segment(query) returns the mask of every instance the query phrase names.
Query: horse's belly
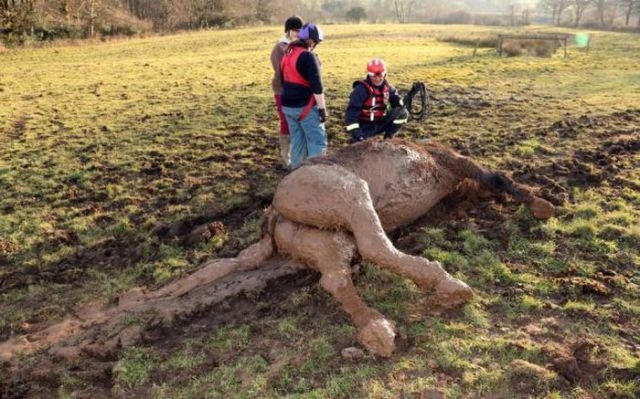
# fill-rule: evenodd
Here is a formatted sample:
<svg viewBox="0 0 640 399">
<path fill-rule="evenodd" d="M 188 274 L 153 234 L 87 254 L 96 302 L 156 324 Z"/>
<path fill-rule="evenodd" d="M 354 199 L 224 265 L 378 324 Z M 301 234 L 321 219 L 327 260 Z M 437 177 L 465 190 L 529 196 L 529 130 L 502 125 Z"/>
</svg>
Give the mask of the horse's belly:
<svg viewBox="0 0 640 399">
<path fill-rule="evenodd" d="M 446 169 L 439 169 L 430 165 L 426 168 L 424 164 L 415 164 L 411 167 L 402 169 L 401 173 L 396 174 L 392 179 L 379 180 L 373 179 L 367 179 L 372 200 L 385 231 L 389 231 L 401 226 L 415 221 L 424 215 L 445 197 L 455 190 L 459 179 Z M 430 164 L 432 160 L 425 160 Z"/>
</svg>

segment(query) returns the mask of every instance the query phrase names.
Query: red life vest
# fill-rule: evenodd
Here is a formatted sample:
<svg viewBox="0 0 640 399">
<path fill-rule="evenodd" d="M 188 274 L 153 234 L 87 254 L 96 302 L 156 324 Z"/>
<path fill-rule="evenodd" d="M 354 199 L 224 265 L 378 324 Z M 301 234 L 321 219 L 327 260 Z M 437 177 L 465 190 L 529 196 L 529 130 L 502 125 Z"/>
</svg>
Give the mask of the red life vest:
<svg viewBox="0 0 640 399">
<path fill-rule="evenodd" d="M 284 82 L 297 84 L 307 88 L 311 87 L 309 82 L 298 72 L 296 65 L 300 56 L 304 51 L 308 51 L 305 47 L 299 46 L 292 46 L 287 50 L 282 59 L 281 64 L 281 70 Z M 304 120 L 316 103 L 314 95 L 312 95 L 299 117 L 300 121 Z"/>
<path fill-rule="evenodd" d="M 300 56 L 303 52 L 308 50 L 304 47 L 298 46 L 293 46 L 288 49 L 284 55 L 281 62 L 281 66 L 280 66 L 284 82 L 298 84 L 308 88 L 310 85 L 308 81 L 299 73 L 296 67 L 297 62 Z"/>
<path fill-rule="evenodd" d="M 375 122 L 383 119 L 386 113 L 389 102 L 389 86 L 386 79 L 381 86 L 375 87 L 365 80 L 354 82 L 354 86 L 357 84 L 362 84 L 369 90 L 369 96 L 362 106 L 360 114 L 358 118 L 360 122 Z"/>
</svg>

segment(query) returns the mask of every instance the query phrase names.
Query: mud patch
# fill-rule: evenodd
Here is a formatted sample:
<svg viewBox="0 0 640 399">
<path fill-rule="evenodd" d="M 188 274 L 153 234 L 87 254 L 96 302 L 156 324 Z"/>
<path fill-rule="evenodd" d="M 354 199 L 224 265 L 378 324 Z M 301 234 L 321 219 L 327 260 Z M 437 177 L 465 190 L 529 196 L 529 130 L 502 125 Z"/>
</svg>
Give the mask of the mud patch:
<svg viewBox="0 0 640 399">
<path fill-rule="evenodd" d="M 581 117 L 576 120 L 568 119 L 554 124 L 548 128 L 536 132 L 532 135 L 544 138 L 553 142 L 555 135 L 562 138 L 592 135 L 597 136 L 599 140 L 587 139 L 589 144 L 557 153 L 551 153 L 537 161 L 529 162 L 515 160 L 508 164 L 517 180 L 535 186 L 542 187 L 541 196 L 557 205 L 571 199 L 571 188 L 576 187 L 584 189 L 590 187 L 600 187 L 606 184 L 617 190 L 628 188 L 635 190 L 640 189 L 638 182 L 629 178 L 627 174 L 638 170 L 640 166 L 638 155 L 640 151 L 640 112 L 636 110 L 629 110 L 624 112 L 598 117 Z M 601 129 L 594 133 L 592 129 Z"/>
<path fill-rule="evenodd" d="M 200 338 L 205 340 L 223 326 L 250 323 L 273 314 L 291 293 L 318 280 L 319 274 L 306 270 L 300 270 L 278 277 L 263 279 L 265 283 L 263 287 L 237 293 L 218 303 L 196 309 L 192 313 L 180 315 L 170 323 L 152 323 L 142 331 L 135 343 L 143 347 L 154 347 L 154 354 L 159 358 L 168 358 L 172 352 L 182 347 L 186 340 L 196 341 Z M 36 356 L 28 363 L 18 365 L 13 362 L 5 362 L 0 365 L 0 398 L 14 399 L 26 397 L 47 397 L 51 392 L 55 392 L 61 387 L 63 376 L 71 376 L 78 381 L 92 387 L 91 393 L 81 397 L 91 398 L 100 397 L 113 397 L 113 368 L 123 347 L 115 351 L 99 352 L 83 350 L 83 353 L 73 353 L 72 358 L 48 355 Z M 205 364 L 199 367 L 213 369 L 226 360 L 210 353 Z M 176 376 L 169 375 L 163 376 L 162 372 L 151 379 L 159 384 Z M 318 307 L 317 312 L 322 312 L 322 303 L 310 304 Z M 151 393 L 144 390 L 139 393 L 144 396 Z M 264 274 L 266 269 L 262 269 L 254 274 Z M 267 266 L 267 273 L 271 267 Z M 280 309 L 283 313 L 287 309 Z"/>
</svg>

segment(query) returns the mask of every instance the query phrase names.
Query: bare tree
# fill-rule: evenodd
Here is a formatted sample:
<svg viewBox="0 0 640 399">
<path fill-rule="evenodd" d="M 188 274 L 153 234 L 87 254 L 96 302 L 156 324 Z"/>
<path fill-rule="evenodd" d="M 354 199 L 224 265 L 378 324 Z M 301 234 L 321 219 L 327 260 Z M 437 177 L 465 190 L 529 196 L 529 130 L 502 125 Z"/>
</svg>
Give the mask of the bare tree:
<svg viewBox="0 0 640 399">
<path fill-rule="evenodd" d="M 623 26 L 628 27 L 630 24 L 631 17 L 636 11 L 640 17 L 640 0 L 618 0 L 617 3 L 619 7 L 623 10 L 625 17 L 625 22 Z M 639 27 L 640 25 L 640 19 L 639 21 Z"/>
<path fill-rule="evenodd" d="M 573 0 L 572 2 L 572 6 L 574 13 L 574 27 L 578 27 L 586 10 L 592 2 L 592 0 Z"/>
<path fill-rule="evenodd" d="M 99 26 L 108 25 L 112 15 L 121 7 L 120 0 L 57 0 L 57 11 L 67 26 L 75 26 L 80 29 L 82 29 L 87 37 L 95 37 Z M 44 6 L 39 9 L 40 14 L 45 12 Z"/>
<path fill-rule="evenodd" d="M 524 25 L 529 25 L 530 23 L 530 10 L 529 8 L 525 8 L 522 12 L 521 17 L 522 15 L 522 22 L 520 22 Z"/>
<path fill-rule="evenodd" d="M 370 0 L 367 12 L 368 18 L 371 21 L 386 21 L 390 17 L 395 18 L 395 12 L 390 1 L 386 0 Z"/>
<path fill-rule="evenodd" d="M 551 20 L 553 24 L 558 26 L 562 24 L 562 15 L 566 9 L 568 9 L 571 5 L 569 0 L 542 0 L 539 4 L 540 8 L 546 11 L 551 13 Z"/>
<path fill-rule="evenodd" d="M 393 3 L 396 17 L 399 23 L 408 23 L 412 14 L 413 9 L 416 3 L 416 0 L 393 0 Z"/>
<path fill-rule="evenodd" d="M 0 3 L 0 26 L 12 32 L 23 34 L 26 34 L 34 29 L 36 17 L 36 13 L 33 0 L 2 0 Z"/>
<path fill-rule="evenodd" d="M 255 0 L 255 16 L 257 20 L 264 22 L 270 22 L 271 18 L 272 4 L 272 0 Z"/>
<path fill-rule="evenodd" d="M 594 4 L 597 11 L 598 19 L 601 26 L 604 27 L 610 26 L 613 22 L 612 20 L 615 12 L 615 7 L 614 0 L 593 0 L 593 4 Z"/>
<path fill-rule="evenodd" d="M 100 0 L 88 0 L 87 9 L 87 16 L 88 24 L 87 33 L 88 37 L 94 37 L 95 35 L 96 8 L 97 4 L 95 2 Z"/>
</svg>

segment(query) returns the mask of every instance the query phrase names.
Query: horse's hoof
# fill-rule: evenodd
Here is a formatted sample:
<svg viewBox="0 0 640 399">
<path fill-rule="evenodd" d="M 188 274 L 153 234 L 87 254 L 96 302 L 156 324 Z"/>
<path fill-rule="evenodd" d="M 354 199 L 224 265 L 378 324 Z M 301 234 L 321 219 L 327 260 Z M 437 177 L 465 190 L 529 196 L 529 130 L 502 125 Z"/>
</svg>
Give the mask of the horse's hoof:
<svg viewBox="0 0 640 399">
<path fill-rule="evenodd" d="M 468 302 L 473 296 L 473 291 L 467 284 L 450 276 L 448 276 L 438 283 L 435 288 L 435 296 L 437 304 L 444 307 L 453 307 Z"/>
<path fill-rule="evenodd" d="M 390 357 L 395 348 L 394 340 L 396 333 L 396 329 L 394 323 L 385 319 L 374 319 L 359 331 L 357 337 L 358 341 L 371 352 L 382 357 Z"/>
<path fill-rule="evenodd" d="M 536 218 L 541 219 L 547 219 L 553 216 L 555 209 L 553 205 L 549 202 L 543 199 L 539 198 L 535 198 L 529 207 L 532 213 Z"/>
</svg>

